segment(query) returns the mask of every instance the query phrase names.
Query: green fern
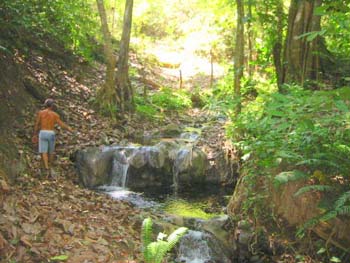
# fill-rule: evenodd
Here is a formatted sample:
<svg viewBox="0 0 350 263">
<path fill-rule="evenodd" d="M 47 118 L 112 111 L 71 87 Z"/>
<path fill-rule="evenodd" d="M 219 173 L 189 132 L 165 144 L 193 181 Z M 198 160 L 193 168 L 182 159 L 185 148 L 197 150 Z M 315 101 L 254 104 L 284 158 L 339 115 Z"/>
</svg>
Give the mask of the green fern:
<svg viewBox="0 0 350 263">
<path fill-rule="evenodd" d="M 174 248 L 176 244 L 180 239 L 188 230 L 186 227 L 181 227 L 176 230 L 171 234 L 169 236 L 165 242 L 163 239 L 166 235 L 160 232 L 157 238 L 157 241 L 151 243 L 152 231 L 152 222 L 151 218 L 146 218 L 143 222 L 141 231 L 143 246 L 143 250 L 144 258 L 146 263 L 161 263 L 164 258 L 169 251 Z"/>
<path fill-rule="evenodd" d="M 146 248 L 151 244 L 152 240 L 152 234 L 153 224 L 151 218 L 145 218 L 143 222 L 141 232 L 141 237 L 144 249 L 143 250 L 144 257 L 146 262 L 151 262 L 152 256 L 152 255 L 149 250 L 145 249 Z"/>
<path fill-rule="evenodd" d="M 350 191 L 348 191 L 344 193 L 336 200 L 335 204 L 335 208 L 336 210 L 341 208 L 345 205 L 347 201 L 350 201 Z"/>
<path fill-rule="evenodd" d="M 142 225 L 141 236 L 143 245 L 146 247 L 152 242 L 152 236 L 153 224 L 151 218 L 145 218 Z"/>
<path fill-rule="evenodd" d="M 308 185 L 310 186 L 305 186 L 300 188 L 294 195 L 294 196 L 298 196 L 307 192 L 314 191 L 318 191 L 323 192 L 330 191 L 334 189 L 332 186 L 326 185 Z"/>
<path fill-rule="evenodd" d="M 339 216 L 340 215 L 346 215 L 350 216 L 350 205 L 346 206 L 344 206 L 340 207 L 336 210 Z"/>
<path fill-rule="evenodd" d="M 337 211 L 333 210 L 331 210 L 327 212 L 322 215 L 319 219 L 320 222 L 325 222 L 334 218 L 337 216 Z"/>
<path fill-rule="evenodd" d="M 350 205 L 346 205 L 349 200 L 350 202 L 350 191 L 347 191 L 342 194 L 333 204 L 332 208 L 327 211 L 321 215 L 320 215 L 316 217 L 312 218 L 304 223 L 302 227 L 301 226 L 297 232 L 297 236 L 302 237 L 305 233 L 306 230 L 311 228 L 318 224 L 318 223 L 327 221 L 332 219 L 338 216 L 339 215 L 345 215 L 350 216 Z M 295 195 L 299 195 L 309 191 L 315 190 L 320 191 L 328 191 L 333 189 L 334 188 L 329 186 L 323 185 L 311 185 L 313 186 L 308 186 L 300 188 Z"/>
</svg>

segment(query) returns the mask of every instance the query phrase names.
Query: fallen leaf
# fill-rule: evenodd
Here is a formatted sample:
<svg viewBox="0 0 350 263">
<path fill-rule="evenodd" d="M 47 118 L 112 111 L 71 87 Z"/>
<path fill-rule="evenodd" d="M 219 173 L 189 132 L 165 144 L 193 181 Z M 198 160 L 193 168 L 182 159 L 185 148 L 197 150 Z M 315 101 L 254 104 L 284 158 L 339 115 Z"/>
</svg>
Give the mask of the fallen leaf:
<svg viewBox="0 0 350 263">
<path fill-rule="evenodd" d="M 30 241 L 29 242 L 30 238 L 28 235 L 25 235 L 21 237 L 20 240 L 24 245 L 28 247 L 32 247 L 32 245 Z"/>
<path fill-rule="evenodd" d="M 10 187 L 8 185 L 5 180 L 0 180 L 0 189 L 4 192 L 8 192 L 10 191 Z"/>
<path fill-rule="evenodd" d="M 5 248 L 5 247 L 8 243 L 1 234 L 0 232 L 0 250 Z"/>
</svg>

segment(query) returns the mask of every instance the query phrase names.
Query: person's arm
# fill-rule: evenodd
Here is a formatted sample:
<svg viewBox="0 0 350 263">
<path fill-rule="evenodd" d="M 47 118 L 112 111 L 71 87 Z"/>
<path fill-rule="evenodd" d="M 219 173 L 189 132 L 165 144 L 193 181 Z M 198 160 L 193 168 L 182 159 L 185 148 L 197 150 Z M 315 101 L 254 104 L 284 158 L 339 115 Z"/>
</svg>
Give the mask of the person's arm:
<svg viewBox="0 0 350 263">
<path fill-rule="evenodd" d="M 38 135 L 40 124 L 40 112 L 38 112 L 37 115 L 34 127 L 34 130 L 32 140 L 33 143 L 37 143 L 38 139 Z"/>
<path fill-rule="evenodd" d="M 40 112 L 38 112 L 37 115 L 34 127 L 34 131 L 33 136 L 37 136 L 39 131 L 40 125 Z"/>
<path fill-rule="evenodd" d="M 62 121 L 58 115 L 57 120 L 57 124 L 61 127 L 71 132 L 73 132 L 73 129 Z"/>
</svg>

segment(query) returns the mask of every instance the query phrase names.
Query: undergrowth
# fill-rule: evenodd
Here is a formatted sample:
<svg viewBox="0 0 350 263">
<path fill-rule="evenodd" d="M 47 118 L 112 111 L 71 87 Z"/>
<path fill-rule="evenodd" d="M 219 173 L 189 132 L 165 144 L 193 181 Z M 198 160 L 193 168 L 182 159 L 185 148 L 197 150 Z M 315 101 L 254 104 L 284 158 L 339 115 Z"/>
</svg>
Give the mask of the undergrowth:
<svg viewBox="0 0 350 263">
<path fill-rule="evenodd" d="M 272 91 L 266 93 L 260 92 L 256 99 L 252 100 L 245 104 L 240 115 L 236 117 L 231 114 L 231 121 L 227 128 L 227 133 L 241 153 L 242 157 L 242 172 L 246 175 L 244 179 L 248 189 L 248 195 L 244 205 L 244 210 L 246 214 L 253 213 L 257 216 L 273 216 L 272 209 L 269 213 L 266 208 L 266 199 L 270 192 L 270 185 L 277 187 L 290 181 L 305 179 L 308 185 L 298 190 L 296 196 L 311 191 L 322 193 L 323 198 L 318 206 L 323 214 L 306 222 L 297 232 L 300 237 L 304 235 L 306 229 L 313 227 L 321 221 L 326 221 L 338 216 L 350 216 L 350 188 L 349 184 L 350 156 L 350 115 L 349 111 L 350 95 L 350 88 L 346 87 L 331 91 L 315 91 L 305 90 L 297 86 L 288 86 L 285 94 Z M 275 171 L 282 171 L 277 175 Z"/>
<path fill-rule="evenodd" d="M 136 106 L 136 112 L 140 115 L 150 119 L 161 119 L 165 117 L 164 113 L 175 112 L 179 112 L 183 110 L 188 109 L 192 107 L 192 103 L 190 93 L 186 90 L 171 89 L 164 87 L 159 91 L 146 97 L 136 96 L 135 100 Z"/>
</svg>

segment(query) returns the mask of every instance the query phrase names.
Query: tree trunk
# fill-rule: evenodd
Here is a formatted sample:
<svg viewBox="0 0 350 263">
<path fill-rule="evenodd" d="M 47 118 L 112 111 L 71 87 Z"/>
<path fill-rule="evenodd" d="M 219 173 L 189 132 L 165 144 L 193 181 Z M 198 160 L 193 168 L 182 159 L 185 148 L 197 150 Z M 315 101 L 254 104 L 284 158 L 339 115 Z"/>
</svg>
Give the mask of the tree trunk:
<svg viewBox="0 0 350 263">
<path fill-rule="evenodd" d="M 243 22 L 244 16 L 244 5 L 243 0 L 236 0 L 237 8 L 237 27 L 235 48 L 234 63 L 234 91 L 236 99 L 238 100 L 237 103 L 235 110 L 237 115 L 241 112 L 241 104 L 240 99 L 241 91 L 241 78 L 243 77 L 244 63 L 244 20 Z"/>
<path fill-rule="evenodd" d="M 317 81 L 319 79 L 320 71 L 320 47 L 321 40 L 319 36 L 309 42 L 306 37 L 299 37 L 303 34 L 321 30 L 320 21 L 321 17 L 313 14 L 315 9 L 322 4 L 322 0 L 292 0 L 290 6 L 288 22 L 288 29 L 286 41 L 284 49 L 284 66 L 282 79 L 282 83 L 296 83 L 302 85 L 304 84 L 306 80 L 313 80 Z"/>
<path fill-rule="evenodd" d="M 117 66 L 118 71 L 117 72 L 117 86 L 118 90 L 117 91 L 120 101 L 119 105 L 121 112 L 130 111 L 128 110 L 133 110 L 133 93 L 129 78 L 128 71 L 128 65 L 130 37 L 131 31 L 132 18 L 133 4 L 133 0 L 126 0 L 125 7 L 123 25 L 123 29 L 121 41 L 118 61 Z"/>
<path fill-rule="evenodd" d="M 106 71 L 106 76 L 104 85 L 100 88 L 97 94 L 97 101 L 102 104 L 111 107 L 115 106 L 118 100 L 115 88 L 115 74 L 116 58 L 114 54 L 113 55 L 113 50 L 111 36 L 110 32 L 108 28 L 106 11 L 104 5 L 103 0 L 96 0 L 99 13 L 101 21 L 101 27 L 103 35 L 104 41 L 104 50 L 107 68 Z"/>
<path fill-rule="evenodd" d="M 280 92 L 282 91 L 282 82 L 283 72 L 282 64 L 282 60 L 281 56 L 282 54 L 283 26 L 284 15 L 283 6 L 283 1 L 281 0 L 277 0 L 276 7 L 277 27 L 276 36 L 276 40 L 273 46 L 273 59 L 276 71 L 277 85 Z"/>
<path fill-rule="evenodd" d="M 253 59 L 253 51 L 254 53 L 253 47 L 253 43 L 254 39 L 253 35 L 252 18 L 253 20 L 252 9 L 252 1 L 250 0 L 248 2 L 248 21 L 247 25 L 248 41 L 248 61 L 247 65 L 249 78 L 253 76 L 253 70 L 254 68 L 252 63 Z"/>
</svg>

